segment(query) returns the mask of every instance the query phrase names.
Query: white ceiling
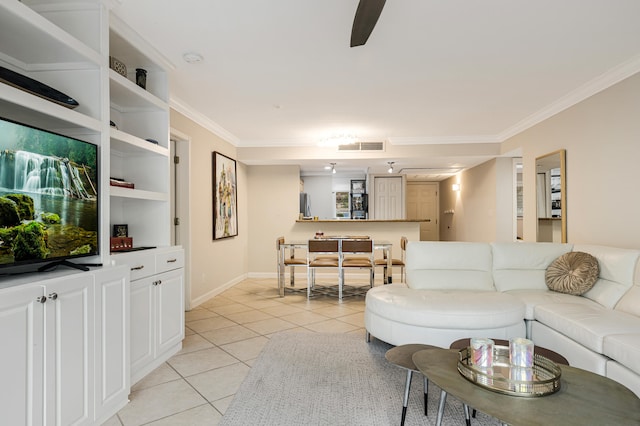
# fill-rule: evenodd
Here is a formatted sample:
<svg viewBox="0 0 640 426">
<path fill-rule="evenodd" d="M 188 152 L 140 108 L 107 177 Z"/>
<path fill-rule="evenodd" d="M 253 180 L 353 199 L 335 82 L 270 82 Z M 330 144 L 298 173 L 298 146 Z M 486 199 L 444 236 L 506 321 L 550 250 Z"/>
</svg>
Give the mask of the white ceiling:
<svg viewBox="0 0 640 426">
<path fill-rule="evenodd" d="M 640 70 L 640 0 L 389 0 L 366 46 L 349 48 L 351 26 L 359 0 L 112 0 L 113 11 L 167 58 L 174 67 L 170 75 L 172 105 L 182 111 L 197 111 L 200 121 L 238 147 L 288 146 L 314 146 L 321 139 L 336 133 L 355 133 L 362 141 L 385 141 L 387 147 L 409 144 L 497 143 Z M 486 160 L 486 155 L 460 155 L 457 161 L 439 162 L 435 155 L 427 167 L 467 167 Z M 328 163 L 335 151 L 299 163 L 310 169 Z M 397 158 L 400 167 L 423 167 L 420 158 Z M 255 164 L 268 161 L 246 149 L 241 160 Z M 182 55 L 193 51 L 203 56 L 203 62 L 188 65 Z M 374 162 L 385 170 L 388 158 Z M 346 165 L 350 158 L 339 159 Z"/>
</svg>

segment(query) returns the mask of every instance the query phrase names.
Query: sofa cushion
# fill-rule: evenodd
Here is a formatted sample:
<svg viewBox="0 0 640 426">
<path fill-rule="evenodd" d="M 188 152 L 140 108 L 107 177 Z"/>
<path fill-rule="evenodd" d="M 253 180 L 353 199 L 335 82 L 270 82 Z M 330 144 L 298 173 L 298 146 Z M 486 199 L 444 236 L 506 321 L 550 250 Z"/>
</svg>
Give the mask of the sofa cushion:
<svg viewBox="0 0 640 426">
<path fill-rule="evenodd" d="M 600 305 L 593 301 L 583 297 L 560 293 L 554 291 L 548 290 L 513 290 L 506 292 L 521 300 L 526 305 L 525 315 L 525 319 L 530 320 L 535 320 L 535 308 L 537 305 L 541 305 L 553 303 L 569 303 L 580 304 L 590 306 L 599 307 Z"/>
<path fill-rule="evenodd" d="M 546 268 L 558 257 L 572 250 L 572 244 L 512 242 L 514 243 L 492 243 L 493 265 L 493 276 L 495 287 L 500 291 L 531 289 L 547 291 L 544 278 Z"/>
<path fill-rule="evenodd" d="M 406 281 L 408 286 L 413 289 L 444 289 L 494 291 L 492 275 L 492 258 L 490 245 L 486 243 L 412 241 L 407 244 L 406 253 Z"/>
<path fill-rule="evenodd" d="M 620 300 L 614 309 L 634 315 L 640 317 L 640 285 L 636 285 L 628 290 Z"/>
<path fill-rule="evenodd" d="M 640 374 L 640 351 L 640 331 L 639 333 L 617 334 L 606 336 L 604 340 L 604 349 L 603 354 L 615 360 L 619 363 L 636 373 Z"/>
<path fill-rule="evenodd" d="M 546 270 L 545 277 L 546 286 L 551 290 L 572 295 L 581 295 L 593 287 L 599 275 L 599 267 L 597 259 L 593 256 L 585 252 L 573 251 L 562 255 L 551 263 Z"/>
<path fill-rule="evenodd" d="M 583 296 L 593 300 L 608 308 L 614 308 L 621 298 L 632 286 L 634 282 L 635 271 L 640 255 L 640 251 L 636 250 L 590 245 L 575 245 L 574 250 L 589 253 L 597 258 L 600 268 L 600 275 L 595 285 L 588 291 Z"/>
<path fill-rule="evenodd" d="M 603 355 L 603 343 L 606 336 L 615 334 L 636 333 L 640 330 L 640 318 L 621 312 L 613 310 L 597 305 L 587 305 L 572 303 L 554 303 L 550 304 L 535 306 L 535 317 L 537 321 L 553 329 L 589 349 Z"/>
<path fill-rule="evenodd" d="M 431 328 L 453 329 L 457 328 L 471 330 L 478 329 L 497 328 L 523 322 L 525 305 L 515 297 L 506 293 L 479 291 L 439 290 L 417 290 L 408 288 L 401 284 L 392 284 L 373 288 L 368 291 L 366 297 L 366 309 L 382 317 L 391 319 L 397 322 Z"/>
</svg>

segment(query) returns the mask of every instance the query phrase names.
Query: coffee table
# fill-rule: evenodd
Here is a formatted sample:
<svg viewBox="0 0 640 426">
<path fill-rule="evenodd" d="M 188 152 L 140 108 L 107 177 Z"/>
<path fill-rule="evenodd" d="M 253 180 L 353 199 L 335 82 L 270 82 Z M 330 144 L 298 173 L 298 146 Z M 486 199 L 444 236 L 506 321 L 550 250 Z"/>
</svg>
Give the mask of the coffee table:
<svg viewBox="0 0 640 426">
<path fill-rule="evenodd" d="M 413 361 L 416 366 L 429 380 L 442 389 L 443 395 L 439 403 L 443 404 L 447 393 L 453 395 L 465 404 L 496 418 L 505 423 L 516 425 L 542 425 L 557 424 L 581 426 L 588 424 L 601 425 L 640 425 L 640 399 L 626 387 L 608 378 L 578 368 L 562 365 L 561 388 L 556 393 L 541 397 L 521 397 L 502 394 L 485 389 L 468 381 L 457 371 L 458 350 L 444 349 L 437 348 L 419 351 L 413 355 Z M 436 425 L 441 426 L 443 411 L 439 410 Z"/>
<path fill-rule="evenodd" d="M 400 426 L 403 426 L 405 422 L 407 410 L 408 400 L 412 377 L 412 372 L 419 372 L 412 359 L 414 353 L 427 349 L 433 349 L 437 347 L 431 345 L 421 344 L 406 344 L 389 349 L 385 354 L 385 358 L 391 363 L 407 370 L 407 375 L 405 384 L 405 388 L 403 400 L 403 406 Z M 423 375 L 424 399 L 424 414 L 427 415 L 428 399 L 428 379 Z"/>
</svg>

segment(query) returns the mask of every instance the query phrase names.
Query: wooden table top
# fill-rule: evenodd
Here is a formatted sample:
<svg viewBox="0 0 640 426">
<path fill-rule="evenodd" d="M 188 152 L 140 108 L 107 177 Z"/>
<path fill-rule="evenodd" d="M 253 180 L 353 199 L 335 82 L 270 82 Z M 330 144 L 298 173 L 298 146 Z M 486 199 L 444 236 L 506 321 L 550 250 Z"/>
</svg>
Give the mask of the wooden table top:
<svg viewBox="0 0 640 426">
<path fill-rule="evenodd" d="M 555 424 L 583 426 L 588 425 L 640 425 L 640 399 L 629 389 L 615 381 L 588 371 L 560 364 L 562 372 L 560 390 L 552 394 L 540 397 L 523 397 L 507 395 L 485 389 L 465 379 L 457 370 L 458 350 L 437 348 L 418 351 L 413 356 L 413 361 L 420 372 L 440 388 L 469 406 L 511 425 L 544 425 Z"/>
</svg>

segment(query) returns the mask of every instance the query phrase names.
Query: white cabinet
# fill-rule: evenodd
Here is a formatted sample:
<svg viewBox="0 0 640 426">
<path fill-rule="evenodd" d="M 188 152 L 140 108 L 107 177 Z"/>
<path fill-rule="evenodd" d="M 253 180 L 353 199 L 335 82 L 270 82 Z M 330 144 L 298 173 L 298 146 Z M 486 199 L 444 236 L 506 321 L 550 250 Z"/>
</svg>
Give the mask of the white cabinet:
<svg viewBox="0 0 640 426">
<path fill-rule="evenodd" d="M 12 425 L 42 425 L 44 420 L 44 308 L 39 299 L 44 297 L 43 287 L 39 286 L 21 286 L 0 291 L 0 339 L 2 346 L 0 369 L 0 410 L 4 423 Z"/>
<path fill-rule="evenodd" d="M 125 267 L 99 269 L 91 272 L 61 275 L 56 278 L 24 284 L 18 281 L 14 286 L 0 290 L 0 339 L 3 343 L 0 390 L 0 410 L 3 414 L 3 424 L 28 425 L 90 425 L 105 420 L 126 404 L 129 391 L 128 370 L 129 341 L 128 336 L 128 273 Z"/>
<path fill-rule="evenodd" d="M 94 386 L 94 275 L 80 274 L 63 279 L 48 282 L 43 286 L 47 300 L 44 304 L 45 316 L 45 391 L 46 425 L 92 424 L 94 412 L 93 406 Z"/>
<path fill-rule="evenodd" d="M 131 315 L 131 350 L 130 354 L 131 368 L 131 385 L 135 383 L 156 368 L 181 349 L 184 336 L 184 253 L 181 248 L 173 247 L 164 249 L 148 250 L 135 253 L 129 253 L 113 256 L 116 262 L 129 265 L 131 272 L 131 293 L 130 297 Z"/>
<path fill-rule="evenodd" d="M 130 289 L 127 268 L 123 267 L 105 269 L 96 275 L 95 286 L 95 393 L 95 419 L 97 423 L 102 423 L 127 404 L 130 387 L 130 371 L 129 367 L 130 343 L 129 329 L 130 325 Z"/>
</svg>

